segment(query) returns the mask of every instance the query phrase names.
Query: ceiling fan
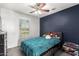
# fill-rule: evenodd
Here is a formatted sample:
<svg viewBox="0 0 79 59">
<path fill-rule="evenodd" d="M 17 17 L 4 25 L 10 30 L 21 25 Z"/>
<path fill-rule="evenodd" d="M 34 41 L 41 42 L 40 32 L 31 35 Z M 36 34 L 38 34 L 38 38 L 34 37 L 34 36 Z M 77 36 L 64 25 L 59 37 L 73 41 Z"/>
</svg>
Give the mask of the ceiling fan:
<svg viewBox="0 0 79 59">
<path fill-rule="evenodd" d="M 30 7 L 34 9 L 34 10 L 29 13 L 34 13 L 40 11 L 41 13 L 45 12 L 49 12 L 51 10 L 49 9 L 44 9 L 43 7 L 47 6 L 46 5 L 46 3 L 37 3 L 33 6 L 31 5 Z M 56 8 L 51 9 L 54 10 Z"/>
</svg>

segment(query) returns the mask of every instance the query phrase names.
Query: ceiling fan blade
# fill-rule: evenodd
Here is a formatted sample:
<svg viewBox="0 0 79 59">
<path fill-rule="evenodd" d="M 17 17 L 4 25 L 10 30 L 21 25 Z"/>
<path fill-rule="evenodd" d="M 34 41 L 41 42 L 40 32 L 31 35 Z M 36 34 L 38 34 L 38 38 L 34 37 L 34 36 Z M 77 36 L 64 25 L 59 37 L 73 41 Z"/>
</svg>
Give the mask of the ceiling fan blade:
<svg viewBox="0 0 79 59">
<path fill-rule="evenodd" d="M 53 8 L 50 10 L 55 10 L 57 8 Z"/>
<path fill-rule="evenodd" d="M 30 11 L 32 12 L 28 12 L 30 13 L 34 13 L 36 11 Z"/>
<path fill-rule="evenodd" d="M 31 8 L 36 9 L 36 7 L 32 6 L 30 6 Z"/>
<path fill-rule="evenodd" d="M 39 8 L 43 8 L 46 4 L 47 3 L 38 3 L 36 4 Z"/>
<path fill-rule="evenodd" d="M 49 12 L 51 10 L 40 9 L 41 11 L 45 12 Z"/>
</svg>

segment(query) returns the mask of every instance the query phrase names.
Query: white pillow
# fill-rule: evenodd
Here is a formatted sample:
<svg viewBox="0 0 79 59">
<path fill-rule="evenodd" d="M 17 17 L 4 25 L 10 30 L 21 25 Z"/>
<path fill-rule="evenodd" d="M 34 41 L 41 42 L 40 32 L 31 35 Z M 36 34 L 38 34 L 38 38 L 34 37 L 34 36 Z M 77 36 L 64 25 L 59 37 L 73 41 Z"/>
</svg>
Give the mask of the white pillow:
<svg viewBox="0 0 79 59">
<path fill-rule="evenodd" d="M 50 39 L 53 38 L 49 35 L 46 35 L 45 37 L 46 39 Z"/>
<path fill-rule="evenodd" d="M 59 39 L 61 38 L 56 35 L 55 36 L 55 37 L 55 38 Z"/>
</svg>

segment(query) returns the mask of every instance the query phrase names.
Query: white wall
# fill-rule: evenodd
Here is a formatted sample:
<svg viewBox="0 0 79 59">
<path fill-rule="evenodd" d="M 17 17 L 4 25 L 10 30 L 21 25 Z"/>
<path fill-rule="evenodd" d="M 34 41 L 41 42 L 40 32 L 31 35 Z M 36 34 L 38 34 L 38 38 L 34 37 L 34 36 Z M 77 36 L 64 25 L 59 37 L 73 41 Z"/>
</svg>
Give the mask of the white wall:
<svg viewBox="0 0 79 59">
<path fill-rule="evenodd" d="M 1 8 L 1 12 L 2 26 L 2 30 L 7 32 L 7 44 L 8 48 L 12 48 L 18 46 L 18 42 L 20 37 L 19 36 L 19 20 L 22 19 L 29 19 L 30 23 L 30 33 L 27 37 L 27 38 L 31 38 L 34 37 L 39 36 L 39 26 L 40 22 L 39 24 L 39 18 L 34 16 L 27 15 L 14 12 L 14 11 L 3 8 Z"/>
</svg>

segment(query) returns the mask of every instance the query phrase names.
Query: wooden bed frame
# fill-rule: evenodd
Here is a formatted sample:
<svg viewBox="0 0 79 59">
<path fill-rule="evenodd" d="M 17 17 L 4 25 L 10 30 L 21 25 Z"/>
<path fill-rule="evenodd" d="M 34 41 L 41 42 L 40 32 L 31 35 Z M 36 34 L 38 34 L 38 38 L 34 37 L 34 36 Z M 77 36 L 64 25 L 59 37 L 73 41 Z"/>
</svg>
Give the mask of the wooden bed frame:
<svg viewBox="0 0 79 59">
<path fill-rule="evenodd" d="M 59 43 L 53 47 L 52 47 L 40 55 L 41 56 L 54 56 L 56 52 L 60 49 L 61 49 L 62 45 L 61 42 Z"/>
</svg>

